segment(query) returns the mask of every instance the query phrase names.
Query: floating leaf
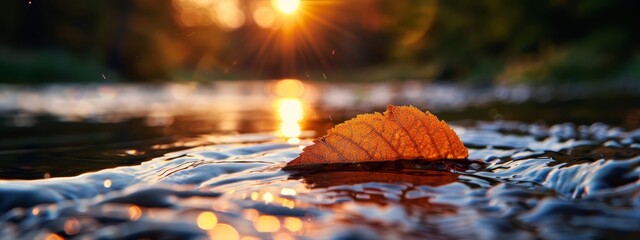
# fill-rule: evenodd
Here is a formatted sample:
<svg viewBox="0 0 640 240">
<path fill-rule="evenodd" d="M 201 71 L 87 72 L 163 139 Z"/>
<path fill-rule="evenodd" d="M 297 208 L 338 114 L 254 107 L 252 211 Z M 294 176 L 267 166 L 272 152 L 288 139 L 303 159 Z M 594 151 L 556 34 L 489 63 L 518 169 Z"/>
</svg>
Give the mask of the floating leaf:
<svg viewBox="0 0 640 240">
<path fill-rule="evenodd" d="M 315 140 L 313 144 L 305 148 L 299 157 L 288 163 L 285 168 L 311 164 L 342 163 L 385 161 L 404 159 L 408 160 L 415 159 L 435 160 L 444 159 L 467 159 L 468 151 L 454 131 L 443 121 L 438 120 L 434 115 L 428 112 L 424 113 L 415 107 L 409 106 L 397 106 L 389 105 L 384 113 L 363 114 L 336 126 L 328 131 L 327 135 Z"/>
</svg>

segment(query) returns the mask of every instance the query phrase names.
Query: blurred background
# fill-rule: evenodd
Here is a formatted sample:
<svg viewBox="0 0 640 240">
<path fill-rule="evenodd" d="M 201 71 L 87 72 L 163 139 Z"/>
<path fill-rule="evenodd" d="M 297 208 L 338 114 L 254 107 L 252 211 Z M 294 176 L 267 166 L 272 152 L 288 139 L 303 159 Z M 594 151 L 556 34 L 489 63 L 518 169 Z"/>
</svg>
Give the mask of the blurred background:
<svg viewBox="0 0 640 240">
<path fill-rule="evenodd" d="M 618 0 L 525 0 L 521 1 L 499 0 L 464 1 L 412 0 L 403 1 L 383 0 L 174 0 L 161 1 L 141 0 L 85 1 L 78 0 L 32 1 L 0 1 L 0 81 L 5 83 L 108 82 L 212 81 L 216 80 L 292 78 L 316 81 L 383 81 L 417 79 L 423 81 L 443 80 L 479 84 L 490 84 L 636 81 L 640 76 L 640 20 L 637 16 L 640 2 Z"/>
</svg>

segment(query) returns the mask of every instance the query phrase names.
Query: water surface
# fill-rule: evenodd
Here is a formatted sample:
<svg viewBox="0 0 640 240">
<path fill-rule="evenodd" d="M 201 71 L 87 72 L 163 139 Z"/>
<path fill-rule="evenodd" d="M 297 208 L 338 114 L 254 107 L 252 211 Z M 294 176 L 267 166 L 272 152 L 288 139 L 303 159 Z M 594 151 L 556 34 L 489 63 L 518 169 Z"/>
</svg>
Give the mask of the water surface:
<svg viewBox="0 0 640 240">
<path fill-rule="evenodd" d="M 203 116 L 188 112 L 161 115 L 158 110 L 118 119 L 108 114 L 70 115 L 61 113 L 37 114 L 23 110 L 6 115 L 2 131 L 12 137 L 1 140 L 0 189 L 0 239 L 82 238 L 99 239 L 379 239 L 640 239 L 640 131 L 631 127 L 618 127 L 625 123 L 549 123 L 528 119 L 515 120 L 506 106 L 523 106 L 532 102 L 471 108 L 463 111 L 485 111 L 489 121 L 468 120 L 454 121 L 451 125 L 469 149 L 469 161 L 409 161 L 285 171 L 281 168 L 298 155 L 315 135 L 352 116 L 354 111 L 334 105 L 323 110 L 316 106 L 312 117 L 306 110 L 304 120 L 298 119 L 297 104 L 281 100 L 283 96 L 271 96 L 266 107 L 236 111 L 215 108 Z M 463 120 L 457 108 L 443 109 L 438 116 L 453 120 Z M 277 111 L 283 105 L 295 111 L 283 113 Z"/>
</svg>

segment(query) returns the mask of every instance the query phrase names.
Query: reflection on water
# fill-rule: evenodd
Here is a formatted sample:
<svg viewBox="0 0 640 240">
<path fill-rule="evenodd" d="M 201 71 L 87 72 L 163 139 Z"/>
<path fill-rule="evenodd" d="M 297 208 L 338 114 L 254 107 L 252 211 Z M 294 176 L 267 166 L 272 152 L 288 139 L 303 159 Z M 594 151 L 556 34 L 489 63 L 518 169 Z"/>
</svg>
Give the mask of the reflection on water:
<svg viewBox="0 0 640 240">
<path fill-rule="evenodd" d="M 197 218 L 197 223 L 198 227 L 204 230 L 208 230 L 212 229 L 216 226 L 217 222 L 217 218 L 215 214 L 211 212 L 207 211 L 200 213 Z"/>
<path fill-rule="evenodd" d="M 358 113 L 395 101 L 410 104 L 424 104 L 440 109 L 455 109 L 492 100 L 493 94 L 504 101 L 522 101 L 522 90 L 481 91 L 417 85 L 399 88 L 384 83 L 363 90 L 352 86 L 312 86 L 297 80 L 267 82 L 219 85 L 172 86 L 158 92 L 155 86 L 72 87 L 62 95 L 55 89 L 0 91 L 0 98 L 9 99 L 0 103 L 0 110 L 22 113 L 14 120 L 7 118 L 2 132 L 7 138 L 0 142 L 2 162 L 0 173 L 4 178 L 31 178 L 25 173 L 37 173 L 40 179 L 45 171 L 50 178 L 33 181 L 0 179 L 0 238 L 15 239 L 208 239 L 541 239 L 613 237 L 638 239 L 640 226 L 640 130 L 627 130 L 601 123 L 588 125 L 566 124 L 549 125 L 499 121 L 462 123 L 453 127 L 470 150 L 470 158 L 483 160 L 484 164 L 437 164 L 409 161 L 293 172 L 281 171 L 283 165 L 300 154 L 301 148 L 284 141 L 310 143 L 302 129 L 314 129 L 312 123 L 330 125 L 336 122 L 316 121 L 325 107 L 337 123 L 356 114 L 345 108 L 356 107 Z M 580 109 L 575 105 L 554 105 L 547 108 L 536 108 L 536 117 L 550 117 L 553 111 L 565 117 L 566 109 Z M 495 112 L 507 119 L 521 118 L 507 115 L 516 113 L 493 106 L 471 116 Z M 595 111 L 600 105 L 593 105 L 593 116 L 626 119 L 617 111 Z M 85 119 L 74 123 L 36 117 L 35 113 L 48 113 L 61 119 Z M 144 117 L 118 123 L 110 114 Z M 640 101 L 627 101 L 623 104 L 603 105 L 636 108 Z M 211 118 L 194 124 L 198 111 Z M 74 111 L 75 105 L 92 103 L 92 107 Z M 428 94 L 410 94 L 413 89 L 426 88 Z M 221 134 L 238 131 L 252 134 Z M 277 130 L 277 137 L 269 131 Z"/>
<path fill-rule="evenodd" d="M 293 98 L 283 98 L 275 100 L 275 104 L 277 108 L 280 124 L 279 134 L 289 140 L 286 141 L 292 144 L 296 144 L 300 142 L 299 136 L 301 135 L 301 130 L 300 123 L 303 119 L 303 108 L 301 100 Z"/>
<path fill-rule="evenodd" d="M 549 239 L 596 238 L 636 239 L 640 234 L 640 183 L 637 178 L 640 167 L 640 130 L 625 131 L 602 124 L 583 126 L 555 125 L 550 127 L 498 122 L 453 127 L 469 148 L 470 158 L 483 162 L 423 161 L 399 161 L 370 164 L 354 164 L 295 171 L 283 171 L 281 167 L 300 153 L 299 147 L 272 138 L 261 141 L 255 140 L 257 134 L 231 135 L 235 143 L 221 144 L 201 144 L 193 148 L 172 152 L 134 166 L 124 166 L 67 178 L 57 178 L 33 181 L 0 181 L 0 234 L 9 239 L 145 239 L 468 239 Z M 107 179 L 111 187 L 104 187 Z M 303 139 L 303 145 L 311 142 Z"/>
<path fill-rule="evenodd" d="M 287 138 L 287 142 L 291 144 L 298 144 L 300 141 L 299 137 L 301 136 L 301 128 L 300 124 L 303 120 L 305 114 L 303 102 L 300 97 L 304 94 L 305 89 L 304 85 L 301 81 L 292 79 L 287 79 L 283 80 L 277 81 L 271 89 L 274 96 L 276 96 L 273 105 L 278 115 L 279 127 L 278 135 Z"/>
<path fill-rule="evenodd" d="M 218 239 L 222 239 L 235 240 L 239 239 L 239 234 L 237 230 L 233 227 L 227 224 L 217 224 L 213 229 L 208 232 L 209 236 L 209 238 L 213 240 Z"/>
<path fill-rule="evenodd" d="M 280 228 L 280 221 L 276 217 L 268 215 L 263 215 L 258 217 L 257 221 L 255 223 L 255 227 L 258 232 L 277 232 Z"/>
</svg>

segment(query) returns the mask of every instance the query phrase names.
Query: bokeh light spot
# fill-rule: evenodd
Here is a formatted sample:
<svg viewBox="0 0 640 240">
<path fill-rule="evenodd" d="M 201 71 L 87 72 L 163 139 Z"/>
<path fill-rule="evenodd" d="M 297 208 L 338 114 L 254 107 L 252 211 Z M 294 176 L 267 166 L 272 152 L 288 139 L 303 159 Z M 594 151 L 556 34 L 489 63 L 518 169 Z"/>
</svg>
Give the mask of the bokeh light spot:
<svg viewBox="0 0 640 240">
<path fill-rule="evenodd" d="M 280 194 L 284 196 L 294 196 L 296 195 L 296 191 L 294 189 L 288 188 L 282 188 Z"/>
<path fill-rule="evenodd" d="M 74 218 L 69 218 L 71 219 L 67 219 L 64 224 L 64 232 L 68 235 L 72 235 L 76 234 L 80 232 L 80 224 L 78 220 Z"/>
<path fill-rule="evenodd" d="M 110 188 L 112 185 L 112 181 L 110 179 L 106 179 L 105 181 L 104 179 L 103 186 L 106 188 Z"/>
<path fill-rule="evenodd" d="M 47 234 L 44 238 L 46 240 L 64 240 L 64 238 L 59 235 L 52 233 Z"/>
<path fill-rule="evenodd" d="M 303 222 L 298 218 L 296 217 L 286 217 L 284 220 L 284 227 L 292 232 L 296 232 L 301 230 Z"/>
<path fill-rule="evenodd" d="M 266 7 L 260 7 L 255 10 L 253 14 L 253 18 L 257 25 L 263 28 L 268 28 L 272 27 L 275 20 L 275 16 L 274 12 L 272 8 Z"/>
<path fill-rule="evenodd" d="M 263 215 L 258 218 L 254 225 L 255 225 L 255 229 L 259 232 L 277 232 L 280 228 L 280 221 L 274 216 L 267 215 Z"/>
<path fill-rule="evenodd" d="M 210 239 L 213 239 L 218 240 L 216 239 L 225 240 L 238 240 L 239 238 L 239 234 L 235 228 L 227 224 L 217 224 L 213 229 L 208 232 Z"/>
<path fill-rule="evenodd" d="M 208 212 L 203 212 L 198 215 L 197 219 L 197 223 L 198 227 L 205 230 L 209 230 L 214 228 L 216 226 L 217 222 L 217 218 L 215 214 L 207 211 Z"/>
<path fill-rule="evenodd" d="M 273 201 L 274 199 L 273 195 L 269 192 L 265 193 L 262 197 L 262 198 L 267 204 Z"/>
<path fill-rule="evenodd" d="M 128 209 L 129 217 L 131 221 L 137 221 L 142 216 L 142 212 L 140 208 L 140 207 L 133 205 L 135 206 L 130 206 Z"/>
</svg>

